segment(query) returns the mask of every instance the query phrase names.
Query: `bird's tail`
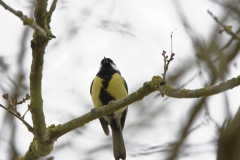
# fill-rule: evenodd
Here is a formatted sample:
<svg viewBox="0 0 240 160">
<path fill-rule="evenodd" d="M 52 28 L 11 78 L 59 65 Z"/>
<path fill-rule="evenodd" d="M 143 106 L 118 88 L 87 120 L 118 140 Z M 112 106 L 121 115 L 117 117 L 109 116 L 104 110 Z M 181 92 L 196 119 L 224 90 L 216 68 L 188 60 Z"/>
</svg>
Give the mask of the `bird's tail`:
<svg viewBox="0 0 240 160">
<path fill-rule="evenodd" d="M 123 138 L 122 131 L 121 127 L 116 127 L 118 128 L 112 128 L 112 135 L 113 145 L 113 149 L 115 160 L 121 160 L 119 159 L 125 160 L 126 158 L 126 154 L 124 142 Z"/>
</svg>

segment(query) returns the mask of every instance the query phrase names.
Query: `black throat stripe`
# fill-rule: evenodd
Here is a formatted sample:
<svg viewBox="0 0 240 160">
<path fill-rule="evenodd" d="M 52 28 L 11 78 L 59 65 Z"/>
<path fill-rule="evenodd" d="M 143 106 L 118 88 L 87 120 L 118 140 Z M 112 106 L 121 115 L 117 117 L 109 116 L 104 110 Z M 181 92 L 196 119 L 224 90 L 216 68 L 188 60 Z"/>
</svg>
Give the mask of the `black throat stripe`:
<svg viewBox="0 0 240 160">
<path fill-rule="evenodd" d="M 106 89 L 107 89 L 107 88 L 109 84 L 109 80 L 110 81 L 114 73 L 117 73 L 114 70 L 110 72 L 108 70 L 107 74 L 103 72 L 100 72 L 96 75 L 102 79 L 102 87 L 100 91 L 99 98 L 103 104 L 103 105 L 107 105 L 110 101 L 114 101 L 115 100 L 114 97 L 109 94 Z"/>
<path fill-rule="evenodd" d="M 120 74 L 120 72 L 116 70 L 113 69 L 110 64 L 106 64 L 104 65 L 103 65 L 101 69 L 97 74 L 97 76 L 101 78 L 102 80 L 102 87 L 100 91 L 99 98 L 101 101 L 103 105 L 105 105 L 109 104 L 110 101 L 115 101 L 115 98 L 108 93 L 107 90 L 109 83 L 113 75 L 116 73 Z"/>
</svg>

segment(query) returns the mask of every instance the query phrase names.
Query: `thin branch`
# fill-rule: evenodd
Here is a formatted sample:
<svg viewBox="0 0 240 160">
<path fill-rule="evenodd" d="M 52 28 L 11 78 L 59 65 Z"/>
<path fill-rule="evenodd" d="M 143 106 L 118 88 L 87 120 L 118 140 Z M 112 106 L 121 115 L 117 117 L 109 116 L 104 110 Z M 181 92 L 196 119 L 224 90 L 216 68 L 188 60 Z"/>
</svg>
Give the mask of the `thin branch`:
<svg viewBox="0 0 240 160">
<path fill-rule="evenodd" d="M 166 76 L 166 75 L 170 62 L 175 58 L 173 58 L 175 54 L 173 53 L 171 53 L 171 55 L 169 59 L 168 58 L 167 54 L 166 56 L 166 51 L 163 50 L 162 57 L 163 55 L 164 63 L 164 68 L 163 66 L 164 70 L 164 71 L 163 75 L 162 73 L 163 79 L 161 83 L 161 85 L 165 85 L 166 81 L 165 82 Z"/>
<path fill-rule="evenodd" d="M 211 116 L 209 112 L 209 108 L 208 110 L 209 106 L 208 108 L 207 104 L 204 105 L 205 111 L 205 116 L 204 114 L 205 118 L 207 118 L 208 121 L 212 122 L 218 131 L 222 128 L 217 124 L 217 123 Z"/>
<path fill-rule="evenodd" d="M 234 39 L 233 37 L 232 37 L 227 44 L 220 49 L 222 51 L 226 49 L 230 46 Z M 236 32 L 236 34 L 239 34 L 240 32 L 240 27 Z"/>
<path fill-rule="evenodd" d="M 8 93 L 6 93 L 2 95 L 3 98 L 8 101 L 8 110 L 10 110 L 15 113 L 20 117 L 21 117 L 21 115 L 17 110 L 17 105 L 24 103 L 28 100 L 30 99 L 30 95 L 28 94 L 26 94 L 25 98 L 22 99 L 24 100 L 18 101 L 17 100 L 18 95 L 16 93 L 13 98 L 9 98 Z"/>
<path fill-rule="evenodd" d="M 185 139 L 190 132 L 192 131 L 190 130 L 189 132 L 189 129 L 193 122 L 197 116 L 196 115 L 198 114 L 202 107 L 205 101 L 205 98 L 202 98 L 195 106 L 191 111 L 189 119 L 187 123 L 183 129 L 182 129 L 180 138 L 178 142 L 174 148 L 172 154 L 170 154 L 168 158 L 165 159 L 170 160 L 175 160 L 177 158 L 178 152 Z"/>
<path fill-rule="evenodd" d="M 163 66 L 164 70 L 164 73 L 162 74 L 163 78 L 162 82 L 159 84 L 164 85 L 166 84 L 165 78 L 166 80 L 166 75 L 170 62 L 175 58 L 173 58 L 175 54 L 173 52 L 172 37 L 174 31 L 178 29 L 175 29 L 175 30 L 171 32 L 171 37 L 170 35 L 171 39 L 171 55 L 169 59 L 168 58 L 167 54 L 166 56 L 166 51 L 163 50 L 162 57 L 163 55 L 164 64 L 164 68 Z M 162 97 L 164 96 L 163 92 L 162 94 L 161 92 Z"/>
<path fill-rule="evenodd" d="M 24 119 L 27 112 L 30 111 L 30 105 L 28 105 L 28 108 L 25 112 L 22 117 L 22 119 Z"/>
<path fill-rule="evenodd" d="M 29 18 L 20 11 L 17 11 L 12 8 L 5 3 L 1 0 L 0 1 L 0 5 L 2 5 L 5 9 L 9 11 L 18 17 L 22 20 L 24 25 L 28 25 L 29 26 L 40 33 L 41 35 L 45 36 L 47 35 L 44 29 L 39 26 L 34 20 L 34 19 Z"/>
<path fill-rule="evenodd" d="M 52 15 L 56 7 L 57 1 L 58 0 L 53 0 L 53 1 L 50 8 L 49 12 L 47 12 L 47 15 L 45 21 L 45 26 L 44 27 L 48 34 L 51 40 L 52 37 L 53 38 L 57 38 L 51 33 L 50 28 L 50 24 Z"/>
<path fill-rule="evenodd" d="M 217 94 L 233 88 L 240 85 L 240 74 L 238 77 L 234 78 L 231 79 L 227 81 L 214 86 L 208 86 L 204 88 L 192 90 L 186 89 L 174 89 L 171 87 L 167 85 L 163 86 L 159 86 L 159 91 L 164 94 L 170 97 L 179 98 L 196 98 L 209 96 Z"/>
<path fill-rule="evenodd" d="M 26 94 L 25 97 L 26 98 L 24 98 L 20 101 L 16 102 L 18 101 L 16 101 L 15 105 L 18 105 L 24 103 L 28 100 L 30 99 L 30 95 L 28 94 Z M 16 98 L 16 100 L 17 100 L 17 99 Z"/>
<path fill-rule="evenodd" d="M 232 31 L 232 26 L 227 26 L 223 24 L 223 23 L 219 21 L 217 17 L 213 15 L 211 11 L 207 10 L 209 11 L 207 11 L 218 24 L 224 28 L 224 32 L 225 31 L 229 34 L 235 39 L 239 40 L 240 42 L 240 37 L 235 33 Z"/>
<path fill-rule="evenodd" d="M 24 123 L 24 124 L 28 129 L 30 132 L 34 134 L 34 130 L 32 126 L 28 124 L 25 120 L 20 117 L 15 113 L 9 109 L 0 104 L 0 108 L 1 107 L 13 115 L 17 118 Z"/>
<path fill-rule="evenodd" d="M 52 14 L 54 11 L 56 7 L 57 1 L 58 0 L 53 0 L 52 4 L 47 15 L 48 23 L 52 22 L 51 21 Z"/>
</svg>

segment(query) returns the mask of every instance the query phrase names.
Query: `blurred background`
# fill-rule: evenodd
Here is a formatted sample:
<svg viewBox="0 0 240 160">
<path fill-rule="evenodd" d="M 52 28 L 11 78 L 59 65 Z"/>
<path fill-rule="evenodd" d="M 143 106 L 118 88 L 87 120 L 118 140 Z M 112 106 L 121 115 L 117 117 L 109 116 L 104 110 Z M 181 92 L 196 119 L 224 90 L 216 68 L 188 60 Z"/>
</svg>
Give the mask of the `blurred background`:
<svg viewBox="0 0 240 160">
<path fill-rule="evenodd" d="M 169 56 L 171 52 L 171 32 L 174 31 L 172 42 L 175 59 L 171 62 L 167 75 L 167 81 L 170 86 L 179 89 L 195 89 L 218 84 L 239 75 L 239 54 L 240 42 L 235 40 L 223 30 L 206 11 L 211 11 L 223 24 L 232 26 L 232 31 L 236 33 L 240 32 L 240 6 L 239 0 L 232 1 L 224 0 L 215 1 L 207 0 L 173 0 L 169 1 L 159 0 L 124 0 L 120 1 L 116 0 L 59 0 L 50 25 L 52 32 L 56 37 L 49 42 L 46 50 L 43 71 L 42 91 L 43 95 L 45 119 L 48 126 L 52 124 L 63 124 L 90 111 L 93 106 L 90 95 L 90 84 L 98 71 L 100 62 L 104 56 L 112 59 L 120 70 L 128 85 L 129 93 L 136 91 L 145 82 L 151 80 L 151 76 L 163 74 L 163 62 L 162 51 L 165 50 Z M 156 92 L 146 97 L 142 101 L 130 104 L 123 134 L 126 147 L 128 160 L 137 160 L 154 159 L 162 160 L 170 158 L 178 149 L 177 160 L 212 160 L 217 158 L 218 142 L 221 127 L 237 113 L 240 103 L 239 95 L 240 86 L 217 95 L 195 99 L 184 99 L 170 98 L 166 96 L 162 97 Z M 30 27 L 24 25 L 20 19 L 0 6 L 0 20 L 1 24 L 0 35 L 0 94 L 7 93 L 12 97 L 16 93 L 21 100 L 29 91 L 29 78 L 31 62 L 31 50 L 30 43 L 33 31 Z M 92 160 L 113 159 L 111 135 L 106 137 L 98 120 L 94 120 L 88 124 L 69 133 L 58 139 L 51 154 L 41 159 L 45 160 L 53 156 L 55 160 Z M 22 122 L 1 108 L 0 113 L 0 160 L 10 160 L 25 154 L 33 137 Z M 7 4 L 16 10 L 20 10 L 29 17 L 33 17 L 34 0 L 4 0 Z M 27 105 L 31 102 L 28 102 L 18 106 L 18 110 L 22 115 L 27 109 Z M 31 115 L 28 111 L 24 119 L 32 125 Z M 0 104 L 7 106 L 6 100 L 0 97 Z"/>
</svg>

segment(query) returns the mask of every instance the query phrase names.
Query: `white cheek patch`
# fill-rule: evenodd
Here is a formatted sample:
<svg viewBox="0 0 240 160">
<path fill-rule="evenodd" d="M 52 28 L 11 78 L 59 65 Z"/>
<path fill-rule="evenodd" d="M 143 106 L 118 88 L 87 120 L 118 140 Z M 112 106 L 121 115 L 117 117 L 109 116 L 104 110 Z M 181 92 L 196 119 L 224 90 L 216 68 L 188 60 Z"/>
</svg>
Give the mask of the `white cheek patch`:
<svg viewBox="0 0 240 160">
<path fill-rule="evenodd" d="M 99 66 L 99 72 L 101 69 L 102 65 Z"/>
<path fill-rule="evenodd" d="M 115 70 L 119 71 L 119 70 L 116 65 L 115 65 L 111 63 L 112 68 Z"/>
</svg>

